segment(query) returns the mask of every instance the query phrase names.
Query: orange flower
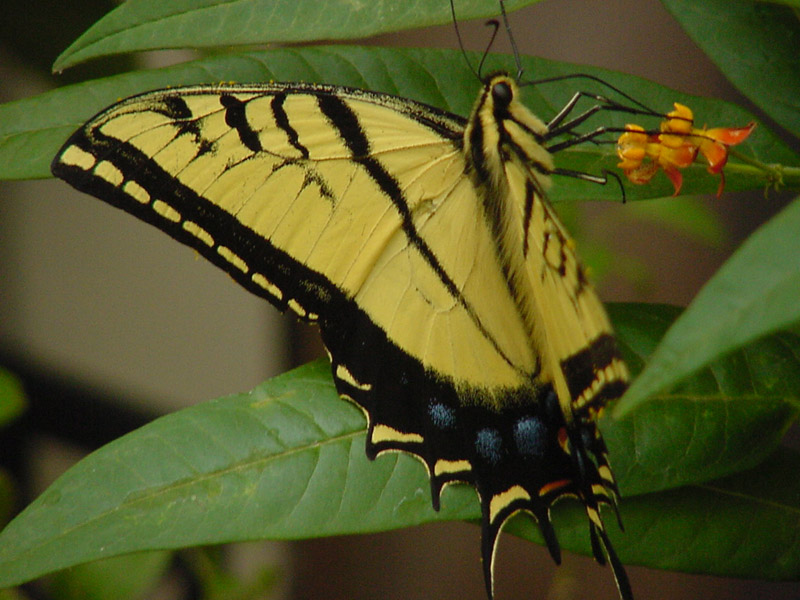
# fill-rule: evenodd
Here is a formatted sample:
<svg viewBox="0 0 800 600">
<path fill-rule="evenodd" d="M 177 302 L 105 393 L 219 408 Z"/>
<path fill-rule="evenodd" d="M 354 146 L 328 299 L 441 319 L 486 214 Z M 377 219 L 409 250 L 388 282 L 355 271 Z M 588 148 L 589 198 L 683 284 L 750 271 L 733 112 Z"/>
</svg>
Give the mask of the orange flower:
<svg viewBox="0 0 800 600">
<path fill-rule="evenodd" d="M 708 173 L 721 175 L 717 195 L 721 194 L 724 187 L 724 175 L 722 171 L 727 161 L 729 146 L 736 145 L 746 140 L 756 125 L 753 121 L 745 127 L 733 128 L 698 129 L 693 127 L 693 112 L 687 107 L 675 102 L 675 109 L 666 115 L 660 126 L 660 133 L 651 133 L 636 125 L 627 125 L 617 143 L 617 153 L 621 160 L 618 165 L 633 184 L 646 184 L 662 168 L 673 184 L 676 196 L 682 187 L 682 169 L 694 163 L 699 153 L 708 162 Z"/>
</svg>

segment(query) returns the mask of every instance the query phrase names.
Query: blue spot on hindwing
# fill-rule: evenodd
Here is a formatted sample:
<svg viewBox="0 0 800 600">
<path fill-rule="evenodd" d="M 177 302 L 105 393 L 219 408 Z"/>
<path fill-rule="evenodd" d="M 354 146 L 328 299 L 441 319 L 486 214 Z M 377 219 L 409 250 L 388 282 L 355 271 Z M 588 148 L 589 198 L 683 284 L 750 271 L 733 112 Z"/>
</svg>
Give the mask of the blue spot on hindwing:
<svg viewBox="0 0 800 600">
<path fill-rule="evenodd" d="M 429 416 L 433 424 L 440 429 L 452 429 L 456 424 L 456 410 L 452 407 L 432 399 L 428 407 Z"/>
<path fill-rule="evenodd" d="M 538 417 L 526 416 L 518 420 L 514 425 L 514 441 L 519 453 L 525 456 L 536 456 L 540 457 L 544 455 L 547 447 L 547 428 Z"/>
<path fill-rule="evenodd" d="M 475 441 L 475 446 L 477 454 L 490 464 L 495 465 L 499 463 L 502 457 L 502 436 L 498 430 L 491 428 L 485 428 L 477 431 Z"/>
</svg>

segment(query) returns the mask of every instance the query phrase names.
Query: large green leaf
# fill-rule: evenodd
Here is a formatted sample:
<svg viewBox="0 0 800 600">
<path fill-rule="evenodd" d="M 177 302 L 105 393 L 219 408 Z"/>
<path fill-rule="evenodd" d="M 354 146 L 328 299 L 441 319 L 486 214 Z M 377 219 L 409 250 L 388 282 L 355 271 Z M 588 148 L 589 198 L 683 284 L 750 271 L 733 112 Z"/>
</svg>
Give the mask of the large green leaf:
<svg viewBox="0 0 800 600">
<path fill-rule="evenodd" d="M 450 3 L 442 0 L 418 0 L 414 2 L 368 2 L 354 3 L 349 0 L 170 0 L 128 0 L 100 20 L 68 48 L 56 61 L 53 68 L 58 71 L 91 58 L 124 52 L 170 48 L 195 48 L 359 38 L 388 32 L 452 22 Z M 456 0 L 455 7 L 457 18 L 464 19 L 493 16 L 499 13 L 498 0 Z M 507 10 L 514 10 L 538 0 L 506 0 Z"/>
<path fill-rule="evenodd" d="M 674 384 L 712 360 L 759 337 L 800 322 L 800 222 L 800 199 L 796 199 L 770 221 L 755 232 L 745 242 L 701 290 L 683 315 L 673 325 L 649 360 L 647 367 L 635 381 L 616 409 L 619 416 L 626 413 L 655 393 Z M 765 389 L 766 393 L 783 388 L 783 381 L 776 380 L 769 383 L 775 390 Z M 800 388 L 789 390 L 797 399 Z"/>
<path fill-rule="evenodd" d="M 416 99 L 460 115 L 468 115 L 479 85 L 461 54 L 456 51 L 333 46 L 304 49 L 291 49 L 220 56 L 158 70 L 137 72 L 62 88 L 40 96 L 0 106 L 0 179 L 49 177 L 49 162 L 70 133 L 98 111 L 122 97 L 152 89 L 185 84 L 227 81 L 254 82 L 271 80 L 321 82 L 365 88 Z M 541 78 L 583 72 L 600 77 L 653 107 L 667 111 L 675 100 L 691 105 L 700 119 L 713 114 L 715 124 L 745 124 L 753 117 L 734 105 L 715 100 L 691 97 L 638 78 L 617 73 L 527 57 L 522 60 L 528 74 Z M 611 94 L 611 90 L 593 82 L 574 79 L 524 88 L 526 103 L 544 119 L 554 116 L 578 89 L 593 89 L 598 93 Z M 614 170 L 618 161 L 612 145 L 581 144 L 557 154 L 557 166 L 599 174 L 604 169 Z M 799 158 L 764 127 L 760 127 L 741 148 L 743 153 L 768 162 L 785 163 L 797 162 Z M 616 184 L 601 186 L 561 176 L 551 190 L 554 199 L 604 198 L 619 201 L 620 191 Z M 727 166 L 727 190 L 762 189 L 765 183 L 763 174 L 732 159 Z M 687 170 L 684 193 L 714 193 L 719 182 L 699 165 Z M 671 196 L 672 188 L 666 177 L 658 177 L 648 186 L 627 186 L 628 199 Z M 599 126 L 621 127 L 632 118 L 628 115 L 603 112 L 585 125 L 588 130 Z M 514 67 L 511 57 L 491 56 L 486 69 Z M 786 178 L 785 184 L 800 187 L 800 178 Z M 478 55 L 470 55 L 470 60 L 477 63 Z M 651 118 L 645 125 L 657 126 Z"/>
<path fill-rule="evenodd" d="M 374 531 L 402 527 L 439 519 L 475 519 L 480 515 L 475 493 L 465 485 L 446 488 L 438 514 L 430 506 L 430 487 L 423 465 L 408 455 L 388 454 L 371 463 L 364 456 L 364 417 L 359 409 L 337 398 L 326 363 L 318 362 L 275 379 L 246 394 L 208 402 L 162 418 L 102 448 L 73 467 L 12 522 L 0 536 L 0 586 L 16 584 L 66 566 L 127 552 L 266 538 L 298 538 Z M 777 395 L 765 395 L 749 410 L 740 397 L 753 395 L 753 387 L 741 384 L 732 368 L 704 374 L 689 395 L 668 397 L 669 402 L 649 404 L 626 421 L 604 420 L 602 424 L 625 495 L 702 481 L 749 466 L 774 448 L 797 412 Z M 613 309 L 627 357 L 635 370 L 674 315 L 674 309 L 631 305 Z M 800 387 L 797 361 L 799 338 L 787 335 L 785 343 L 795 348 L 794 372 L 784 362 L 759 374 L 765 379 L 784 377 L 787 386 Z M 666 539 L 649 539 L 656 548 L 664 547 L 665 555 L 651 549 L 643 561 L 657 567 L 673 560 L 674 546 Z M 758 349 L 737 358 L 747 367 L 759 360 Z M 631 543 L 650 532 L 629 527 L 626 539 Z M 588 536 L 569 547 L 589 553 Z M 683 568 L 691 567 L 691 553 Z"/>
<path fill-rule="evenodd" d="M 644 565 L 685 572 L 767 580 L 800 580 L 800 487 L 800 453 L 781 448 L 758 468 L 723 479 L 656 494 L 651 494 L 623 500 L 621 510 L 625 531 L 621 533 L 612 518 L 605 521 L 615 549 L 625 563 Z M 554 524 L 564 548 L 584 552 L 588 535 L 585 512 L 573 505 L 554 512 Z M 527 538 L 537 539 L 539 533 L 528 519 L 517 518 L 508 526 L 510 531 Z"/>
<path fill-rule="evenodd" d="M 693 39 L 738 89 L 760 107 L 763 111 L 796 137 L 800 137 L 800 60 L 798 56 L 798 42 L 800 38 L 800 20 L 791 7 L 750 0 L 740 0 L 733 2 L 729 0 L 661 0 L 665 6 Z"/>
<path fill-rule="evenodd" d="M 621 489 L 626 496 L 656 491 L 717 478 L 754 466 L 763 460 L 779 443 L 789 425 L 797 415 L 800 389 L 800 336 L 782 332 L 715 361 L 704 370 L 671 391 L 654 396 L 648 404 L 621 420 L 610 420 L 604 431 Z M 609 305 L 626 362 L 636 373 L 645 364 L 657 341 L 681 313 L 675 306 L 644 305 Z"/>
<path fill-rule="evenodd" d="M 434 519 L 424 468 L 409 456 L 392 455 L 370 463 L 364 455 L 364 417 L 359 409 L 337 399 L 327 364 L 320 362 L 275 379 L 247 394 L 206 403 L 166 416 L 108 445 L 74 466 L 22 513 L 0 534 L 0 588 L 70 565 L 126 552 L 263 538 L 297 538 L 384 529 L 389 514 L 402 526 Z M 448 492 L 442 518 L 467 518 L 476 516 L 474 494 L 463 488 Z"/>
</svg>

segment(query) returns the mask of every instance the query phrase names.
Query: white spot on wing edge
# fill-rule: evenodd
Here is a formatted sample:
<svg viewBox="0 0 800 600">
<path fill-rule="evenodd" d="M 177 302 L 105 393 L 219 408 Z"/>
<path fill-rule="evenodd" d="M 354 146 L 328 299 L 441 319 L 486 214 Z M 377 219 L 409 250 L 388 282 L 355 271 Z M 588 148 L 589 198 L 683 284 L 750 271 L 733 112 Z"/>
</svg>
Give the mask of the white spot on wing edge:
<svg viewBox="0 0 800 600">
<path fill-rule="evenodd" d="M 307 315 L 307 312 L 303 306 L 295 299 L 290 299 L 287 303 L 290 308 L 299 316 L 304 319 Z"/>
<path fill-rule="evenodd" d="M 364 391 L 369 391 L 372 389 L 372 385 L 368 383 L 362 383 L 356 380 L 355 378 L 345 365 L 339 364 L 336 368 L 336 377 L 355 388 Z"/>
<path fill-rule="evenodd" d="M 136 201 L 142 204 L 149 204 L 151 200 L 151 197 L 147 190 L 133 180 L 127 180 L 122 187 L 123 191 Z"/>
<path fill-rule="evenodd" d="M 181 214 L 167 203 L 162 200 L 154 200 L 152 207 L 155 212 L 169 221 L 177 223 L 181 221 Z"/>
<path fill-rule="evenodd" d="M 79 168 L 85 171 L 90 170 L 96 163 L 96 158 L 91 154 L 76 146 L 70 146 L 62 153 L 58 161 L 66 165 Z"/>
<path fill-rule="evenodd" d="M 523 487 L 518 485 L 514 485 L 503 492 L 494 495 L 490 502 L 489 521 L 494 522 L 498 514 L 508 506 L 518 500 L 530 500 L 531 498 L 527 491 Z"/>
<path fill-rule="evenodd" d="M 423 443 L 423 437 L 419 434 L 402 432 L 383 424 L 376 424 L 372 429 L 371 443 L 378 444 L 384 442 L 413 443 Z"/>
<path fill-rule="evenodd" d="M 210 247 L 214 245 L 214 241 L 212 235 L 197 224 L 191 221 L 185 221 L 182 225 L 183 229 L 194 236 L 203 243 Z"/>
<path fill-rule="evenodd" d="M 256 284 L 261 287 L 277 299 L 282 301 L 283 295 L 281 289 L 270 281 L 263 275 L 259 273 L 253 273 L 251 276 L 251 280 Z"/>
<path fill-rule="evenodd" d="M 115 186 L 120 186 L 124 180 L 124 174 L 114 165 L 108 161 L 102 161 L 98 163 L 94 169 L 94 174 L 98 177 Z"/>
<path fill-rule="evenodd" d="M 434 474 L 437 476 L 448 473 L 456 473 L 470 471 L 472 467 L 468 460 L 454 460 L 438 459 L 434 466 Z"/>
<path fill-rule="evenodd" d="M 217 249 L 218 254 L 235 267 L 246 274 L 249 270 L 244 260 L 226 246 L 219 246 Z"/>
<path fill-rule="evenodd" d="M 598 473 L 603 480 L 613 483 L 615 481 L 612 473 L 609 467 L 605 465 L 600 465 L 598 468 Z"/>
</svg>

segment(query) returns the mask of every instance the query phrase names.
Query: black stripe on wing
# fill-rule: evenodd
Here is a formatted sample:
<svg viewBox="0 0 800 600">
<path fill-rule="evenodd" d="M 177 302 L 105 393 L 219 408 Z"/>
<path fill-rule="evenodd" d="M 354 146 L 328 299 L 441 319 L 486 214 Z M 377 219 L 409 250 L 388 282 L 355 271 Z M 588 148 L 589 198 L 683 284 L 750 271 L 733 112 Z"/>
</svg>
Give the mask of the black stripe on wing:
<svg viewBox="0 0 800 600">
<path fill-rule="evenodd" d="M 290 122 L 288 115 L 284 109 L 284 105 L 287 97 L 286 93 L 282 92 L 276 94 L 271 101 L 270 106 L 277 126 L 284 131 L 290 144 L 297 149 L 302 157 L 307 159 L 309 156 L 309 150 L 299 142 L 299 135 Z"/>
<path fill-rule="evenodd" d="M 400 188 L 400 184 L 383 166 L 378 160 L 371 155 L 370 143 L 355 113 L 342 99 L 332 95 L 319 95 L 318 100 L 320 110 L 337 130 L 355 162 L 361 165 L 392 203 L 400 216 L 404 232 L 409 241 L 424 258 L 453 298 L 457 299 L 462 305 L 466 305 L 466 300 L 425 241 L 420 236 L 413 222 L 406 198 Z"/>
<path fill-rule="evenodd" d="M 76 147 L 95 157 L 98 164 L 106 161 L 124 175 L 124 181 L 110 181 L 80 167 L 60 162 L 61 152 L 50 167 L 54 175 L 65 180 L 78 190 L 86 192 L 155 226 L 180 242 L 189 246 L 226 272 L 248 290 L 268 300 L 282 311 L 290 306 L 303 319 L 314 321 L 340 292 L 327 278 L 303 265 L 240 222 L 233 216 L 179 181 L 160 167 L 158 163 L 131 145 L 106 136 L 94 129 L 90 140 L 82 129 L 71 137 L 64 148 Z M 147 202 L 127 191 L 131 182 L 150 196 Z"/>
<path fill-rule="evenodd" d="M 400 183 L 386 170 L 379 160 L 372 155 L 369 140 L 356 115 L 346 102 L 334 95 L 321 94 L 317 96 L 320 109 L 334 127 L 339 131 L 340 137 L 350 152 L 352 159 L 363 167 L 380 188 L 385 196 L 390 199 L 401 218 L 403 231 L 410 244 L 418 251 L 453 298 L 466 310 L 475 326 L 485 338 L 491 342 L 495 351 L 513 368 L 518 368 L 503 350 L 502 346 L 493 334 L 488 331 L 472 305 L 442 266 L 438 258 L 416 228 L 407 200 L 401 189 Z"/>
<path fill-rule="evenodd" d="M 239 136 L 240 141 L 250 150 L 255 153 L 263 150 L 258 133 L 251 127 L 247 118 L 246 111 L 247 103 L 236 98 L 230 94 L 224 93 L 220 95 L 220 103 L 225 109 L 225 123 L 230 127 L 236 130 Z"/>
</svg>

